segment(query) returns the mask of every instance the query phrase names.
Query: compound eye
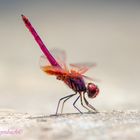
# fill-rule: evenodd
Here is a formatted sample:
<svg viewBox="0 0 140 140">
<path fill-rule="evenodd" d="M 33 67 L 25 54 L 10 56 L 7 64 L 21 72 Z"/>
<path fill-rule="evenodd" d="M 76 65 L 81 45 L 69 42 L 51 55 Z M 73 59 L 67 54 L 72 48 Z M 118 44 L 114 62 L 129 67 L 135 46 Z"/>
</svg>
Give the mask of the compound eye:
<svg viewBox="0 0 140 140">
<path fill-rule="evenodd" d="M 94 98 L 98 95 L 99 91 L 98 87 L 94 84 L 92 83 L 88 83 L 87 89 L 88 97 L 90 98 Z"/>
</svg>

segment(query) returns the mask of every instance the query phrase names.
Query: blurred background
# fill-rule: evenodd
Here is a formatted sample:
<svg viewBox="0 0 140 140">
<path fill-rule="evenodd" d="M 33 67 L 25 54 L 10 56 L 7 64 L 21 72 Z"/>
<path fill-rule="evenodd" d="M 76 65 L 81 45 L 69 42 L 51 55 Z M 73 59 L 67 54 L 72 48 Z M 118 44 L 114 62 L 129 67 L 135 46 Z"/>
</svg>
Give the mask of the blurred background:
<svg viewBox="0 0 140 140">
<path fill-rule="evenodd" d="M 0 109 L 10 109 L 22 112 L 45 114 L 51 114 L 55 113 L 58 100 L 62 97 L 74 92 L 61 82 L 56 80 L 55 77 L 49 76 L 41 71 L 39 65 L 39 58 L 42 53 L 31 35 L 25 27 L 21 19 L 21 14 L 26 15 L 30 20 L 49 49 L 56 48 L 65 50 L 67 54 L 67 63 L 86 62 L 97 62 L 97 67 L 90 70 L 86 75 L 97 78 L 101 82 L 94 82 L 100 87 L 100 95 L 95 99 L 89 99 L 89 102 L 99 110 L 126 109 L 139 109 L 140 105 L 139 99 L 140 97 L 140 78 L 139 74 L 140 70 L 140 27 L 140 2 L 136 0 L 131 1 L 121 0 L 116 1 L 114 0 L 64 0 L 17 0 L 0 0 Z M 72 105 L 76 97 L 74 97 L 68 101 L 65 107 L 65 112 L 76 112 Z M 82 109 L 79 102 L 77 106 Z"/>
</svg>

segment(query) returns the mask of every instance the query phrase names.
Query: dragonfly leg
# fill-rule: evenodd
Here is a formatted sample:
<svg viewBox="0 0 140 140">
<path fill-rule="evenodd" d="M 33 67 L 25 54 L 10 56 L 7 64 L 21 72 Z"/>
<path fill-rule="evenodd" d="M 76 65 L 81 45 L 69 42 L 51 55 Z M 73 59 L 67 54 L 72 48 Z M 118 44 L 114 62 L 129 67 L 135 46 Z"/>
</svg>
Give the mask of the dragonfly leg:
<svg viewBox="0 0 140 140">
<path fill-rule="evenodd" d="M 75 104 L 76 104 L 77 100 L 80 98 L 80 94 L 74 102 L 73 105 L 82 115 L 82 112 L 77 108 Z"/>
<path fill-rule="evenodd" d="M 89 111 L 90 111 L 90 109 L 86 107 L 83 103 L 82 94 L 80 94 L 80 98 L 81 104 L 83 107 Z"/>
<path fill-rule="evenodd" d="M 60 103 L 63 99 L 71 97 L 71 96 L 75 94 L 73 94 L 63 97 L 60 99 L 59 100 L 56 111 L 56 115 L 57 115 Z"/>
<path fill-rule="evenodd" d="M 63 102 L 61 110 L 61 115 L 63 112 L 63 110 L 65 102 L 72 97 L 78 93 L 74 93 L 76 94 L 73 94 L 66 98 Z"/>
<path fill-rule="evenodd" d="M 89 103 L 86 99 L 85 96 L 85 94 L 83 94 L 84 100 L 87 106 L 95 112 L 98 113 L 98 111 L 90 104 Z"/>
</svg>

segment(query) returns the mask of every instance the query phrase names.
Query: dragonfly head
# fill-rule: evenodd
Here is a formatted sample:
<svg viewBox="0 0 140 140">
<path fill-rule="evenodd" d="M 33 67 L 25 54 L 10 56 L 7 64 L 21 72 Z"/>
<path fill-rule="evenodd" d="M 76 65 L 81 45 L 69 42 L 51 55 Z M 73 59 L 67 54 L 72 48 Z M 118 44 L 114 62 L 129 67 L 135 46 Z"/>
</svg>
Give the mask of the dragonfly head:
<svg viewBox="0 0 140 140">
<path fill-rule="evenodd" d="M 99 91 L 99 89 L 96 85 L 92 83 L 88 83 L 87 88 L 88 97 L 90 98 L 94 98 L 98 95 Z"/>
</svg>

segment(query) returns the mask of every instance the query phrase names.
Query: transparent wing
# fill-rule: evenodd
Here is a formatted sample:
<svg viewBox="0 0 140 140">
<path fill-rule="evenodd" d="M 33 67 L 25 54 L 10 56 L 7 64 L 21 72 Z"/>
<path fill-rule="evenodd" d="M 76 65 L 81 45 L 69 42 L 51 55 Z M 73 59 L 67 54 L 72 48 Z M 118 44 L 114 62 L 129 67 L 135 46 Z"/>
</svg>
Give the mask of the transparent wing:
<svg viewBox="0 0 140 140">
<path fill-rule="evenodd" d="M 90 68 L 96 66 L 96 63 L 85 62 L 83 63 L 78 63 L 70 64 L 71 67 L 82 68 L 82 67 L 86 67 Z"/>
<path fill-rule="evenodd" d="M 81 63 L 71 64 L 69 65 L 73 68 L 71 69 L 74 69 L 80 73 L 80 74 L 84 74 L 86 72 L 91 68 L 97 65 L 95 63 L 91 63 L 87 62 L 89 63 Z"/>
<path fill-rule="evenodd" d="M 102 82 L 100 80 L 96 78 L 93 78 L 83 75 L 82 76 L 85 80 L 97 82 Z"/>
<path fill-rule="evenodd" d="M 45 55 L 41 55 L 39 60 L 39 64 L 41 68 L 46 66 L 50 66 L 51 65 L 46 56 Z"/>
<path fill-rule="evenodd" d="M 60 65 L 62 68 L 67 69 L 66 66 L 66 54 L 64 50 L 58 49 L 54 49 L 50 50 L 51 53 Z"/>
<path fill-rule="evenodd" d="M 40 58 L 40 68 L 46 73 L 52 75 L 56 75 L 57 76 L 67 74 L 67 71 L 66 70 L 56 66 L 53 66 L 51 65 L 46 57 L 47 56 L 42 55 Z"/>
<path fill-rule="evenodd" d="M 94 81 L 94 79 L 90 77 L 83 75 L 81 76 L 87 80 L 92 81 Z"/>
<path fill-rule="evenodd" d="M 66 55 L 65 51 L 58 49 L 53 49 L 50 51 L 53 56 L 62 68 L 66 70 L 67 69 L 66 65 L 65 61 L 66 63 Z M 44 55 L 43 54 L 40 58 L 40 59 L 39 63 L 41 67 L 48 66 L 46 65 L 51 65 L 46 56 Z"/>
<path fill-rule="evenodd" d="M 67 70 L 66 72 L 65 70 L 60 68 L 60 67 L 53 66 L 49 65 L 51 66 L 45 66 L 40 68 L 46 73 L 52 75 L 58 76 L 62 75 L 66 75 L 67 74 Z"/>
<path fill-rule="evenodd" d="M 51 49 L 50 51 L 54 57 L 58 60 L 63 61 L 61 62 L 66 62 L 66 54 L 64 50 L 53 48 L 55 49 Z"/>
</svg>

